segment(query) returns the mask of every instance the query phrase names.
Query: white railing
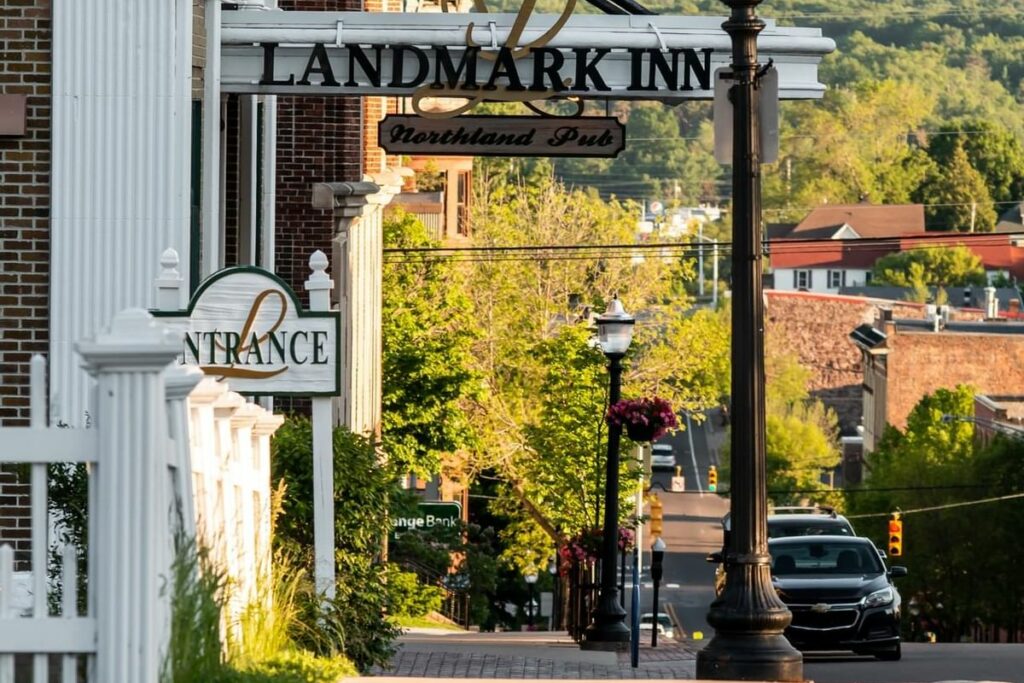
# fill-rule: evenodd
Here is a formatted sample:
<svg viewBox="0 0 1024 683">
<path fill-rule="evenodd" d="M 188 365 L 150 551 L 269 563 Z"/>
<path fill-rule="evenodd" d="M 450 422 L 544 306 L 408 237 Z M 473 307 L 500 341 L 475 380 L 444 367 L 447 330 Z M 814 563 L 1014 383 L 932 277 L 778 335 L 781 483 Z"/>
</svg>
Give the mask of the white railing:
<svg viewBox="0 0 1024 683">
<path fill-rule="evenodd" d="M 135 309 L 118 314 L 107 332 L 76 347 L 97 382 L 93 429 L 69 429 L 46 426 L 46 362 L 38 355 L 31 362 L 31 424 L 24 428 L 0 428 L 0 464 L 27 464 L 31 480 L 31 572 L 16 575 L 12 548 L 0 546 L 0 683 L 15 681 L 15 655 L 30 656 L 33 683 L 50 682 L 50 654 L 60 655 L 58 672 L 63 683 L 77 682 L 81 668 L 90 682 L 137 683 L 157 681 L 169 631 L 169 598 L 165 590 L 173 558 L 174 538 L 179 531 L 200 537 L 233 580 L 235 605 L 253 599 L 259 569 L 269 570 L 270 532 L 269 439 L 282 420 L 211 380 L 203 380 L 201 371 L 171 365 L 180 352 L 180 345 L 146 311 Z M 47 503 L 47 469 L 49 465 L 85 463 L 88 473 L 88 579 L 84 615 L 78 609 L 77 549 L 70 545 L 60 548 L 61 602 L 57 614 L 51 614 L 49 598 L 55 587 L 46 574 L 51 542 Z"/>
</svg>

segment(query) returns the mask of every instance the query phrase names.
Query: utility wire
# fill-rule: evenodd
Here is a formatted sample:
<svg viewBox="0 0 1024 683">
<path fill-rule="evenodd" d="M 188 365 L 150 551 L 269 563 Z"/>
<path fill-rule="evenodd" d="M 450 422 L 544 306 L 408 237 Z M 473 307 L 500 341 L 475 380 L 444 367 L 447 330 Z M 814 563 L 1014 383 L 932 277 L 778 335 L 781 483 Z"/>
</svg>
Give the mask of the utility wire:
<svg viewBox="0 0 1024 683">
<path fill-rule="evenodd" d="M 969 501 L 932 506 L 907 510 L 898 510 L 901 515 L 949 509 L 1004 501 L 1007 500 L 1024 498 L 1024 493 L 1016 493 L 973 501 Z M 891 512 L 882 512 L 880 513 L 870 513 L 854 515 L 845 515 L 849 519 L 880 517 L 890 516 Z"/>
</svg>

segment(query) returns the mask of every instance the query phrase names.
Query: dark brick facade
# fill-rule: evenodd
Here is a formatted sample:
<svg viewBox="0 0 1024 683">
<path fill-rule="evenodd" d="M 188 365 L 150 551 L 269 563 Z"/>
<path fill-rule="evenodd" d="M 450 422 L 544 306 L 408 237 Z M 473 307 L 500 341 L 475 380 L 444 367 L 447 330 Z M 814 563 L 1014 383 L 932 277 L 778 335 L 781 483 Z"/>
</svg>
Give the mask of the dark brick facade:
<svg viewBox="0 0 1024 683">
<path fill-rule="evenodd" d="M 0 137 L 0 426 L 27 426 L 29 419 L 29 362 L 32 355 L 48 351 L 49 259 L 50 242 L 51 98 L 52 25 L 50 0 L 4 0 L 0 5 L 0 94 L 26 95 L 26 124 L 24 136 Z M 30 487 L 18 468 L 0 465 L 0 543 L 14 547 L 17 570 L 27 570 L 30 556 Z"/>
<path fill-rule="evenodd" d="M 48 347 L 49 257 L 50 235 L 51 41 L 51 11 L 49 0 L 5 0 L 0 5 L 0 94 L 22 94 L 27 96 L 26 134 L 22 136 L 0 137 L 0 425 L 27 425 L 29 400 L 29 360 L 33 353 L 46 353 Z"/>
</svg>

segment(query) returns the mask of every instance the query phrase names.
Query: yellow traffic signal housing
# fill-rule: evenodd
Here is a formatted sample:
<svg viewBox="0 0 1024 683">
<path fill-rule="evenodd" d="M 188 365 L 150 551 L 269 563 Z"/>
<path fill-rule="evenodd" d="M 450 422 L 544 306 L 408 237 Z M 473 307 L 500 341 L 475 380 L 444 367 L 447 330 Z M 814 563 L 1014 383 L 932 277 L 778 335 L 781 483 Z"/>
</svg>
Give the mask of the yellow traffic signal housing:
<svg viewBox="0 0 1024 683">
<path fill-rule="evenodd" d="M 718 475 L 716 466 L 712 465 L 713 466 L 709 466 L 708 473 L 708 492 L 717 492 Z"/>
<path fill-rule="evenodd" d="M 900 513 L 891 513 L 888 525 L 888 547 L 887 552 L 890 557 L 898 557 L 903 555 L 902 542 L 903 544 L 903 524 Z"/>
<path fill-rule="evenodd" d="M 663 532 L 663 504 L 660 499 L 656 494 L 652 494 L 650 501 L 650 531 L 653 536 L 660 536 Z"/>
</svg>

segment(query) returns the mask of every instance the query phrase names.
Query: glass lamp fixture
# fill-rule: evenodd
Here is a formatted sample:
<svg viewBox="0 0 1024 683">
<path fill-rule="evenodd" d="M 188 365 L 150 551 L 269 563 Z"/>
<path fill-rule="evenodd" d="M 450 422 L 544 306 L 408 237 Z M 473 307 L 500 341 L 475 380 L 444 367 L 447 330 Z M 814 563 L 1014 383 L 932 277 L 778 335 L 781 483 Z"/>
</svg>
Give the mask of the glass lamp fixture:
<svg viewBox="0 0 1024 683">
<path fill-rule="evenodd" d="M 632 340 L 635 318 L 625 312 L 621 302 L 616 296 L 609 304 L 605 312 L 597 318 L 598 336 L 602 351 L 607 355 L 624 355 L 628 349 Z"/>
</svg>

